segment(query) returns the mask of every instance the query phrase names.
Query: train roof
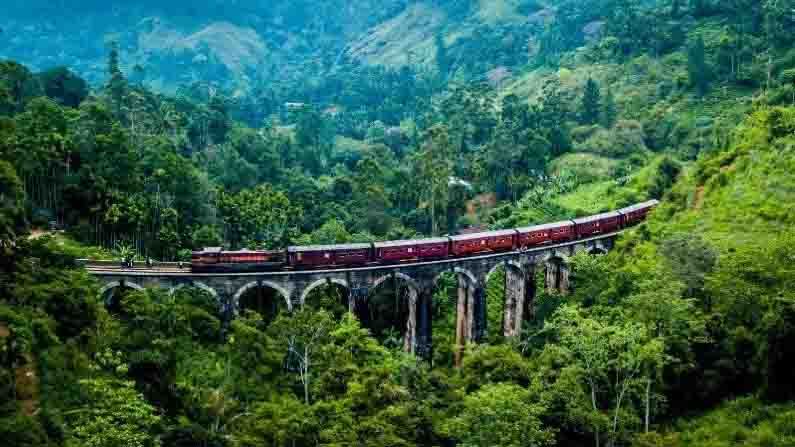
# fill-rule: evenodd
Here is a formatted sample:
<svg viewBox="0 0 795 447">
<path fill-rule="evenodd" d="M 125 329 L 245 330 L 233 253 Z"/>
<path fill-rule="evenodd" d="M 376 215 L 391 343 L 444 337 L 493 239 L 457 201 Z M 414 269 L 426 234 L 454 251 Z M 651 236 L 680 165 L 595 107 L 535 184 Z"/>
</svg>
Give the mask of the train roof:
<svg viewBox="0 0 795 447">
<path fill-rule="evenodd" d="M 288 252 L 291 253 L 314 252 L 337 251 L 344 250 L 353 250 L 370 249 L 372 245 L 368 243 L 366 244 L 349 244 L 327 245 L 299 246 L 294 246 L 288 247 Z"/>
<path fill-rule="evenodd" d="M 576 219 L 574 221 L 575 224 L 580 224 L 593 222 L 608 218 L 616 217 L 620 217 L 620 213 L 616 211 L 611 211 L 613 212 L 608 212 Z"/>
<path fill-rule="evenodd" d="M 207 247 L 202 250 L 192 252 L 195 254 L 219 254 L 223 253 L 238 254 L 269 254 L 280 253 L 284 250 L 252 250 L 248 249 L 232 250 L 225 250 L 221 247 Z"/>
<path fill-rule="evenodd" d="M 376 248 L 386 248 L 401 247 L 421 245 L 431 244 L 435 244 L 448 243 L 449 239 L 445 237 L 441 238 L 431 238 L 412 240 L 405 240 L 391 241 L 377 242 L 374 244 Z"/>
<path fill-rule="evenodd" d="M 463 235 L 451 236 L 450 239 L 454 241 L 464 241 L 477 239 L 491 237 L 496 237 L 512 235 L 516 234 L 516 229 L 511 229 L 509 230 L 501 230 L 468 234 Z"/>
<path fill-rule="evenodd" d="M 660 202 L 657 200 L 650 200 L 645 202 L 644 202 L 620 209 L 619 212 L 624 213 L 632 212 L 657 206 Z"/>
<path fill-rule="evenodd" d="M 224 250 L 223 249 L 222 247 L 206 247 L 201 250 L 196 251 L 192 252 L 198 254 L 207 253 L 220 253 Z"/>
<path fill-rule="evenodd" d="M 544 224 L 527 227 L 518 228 L 517 230 L 521 233 L 528 233 L 538 231 L 548 230 L 557 228 L 562 227 L 571 226 L 575 225 L 573 221 L 569 220 L 570 221 L 560 221 L 560 222 Z"/>
</svg>

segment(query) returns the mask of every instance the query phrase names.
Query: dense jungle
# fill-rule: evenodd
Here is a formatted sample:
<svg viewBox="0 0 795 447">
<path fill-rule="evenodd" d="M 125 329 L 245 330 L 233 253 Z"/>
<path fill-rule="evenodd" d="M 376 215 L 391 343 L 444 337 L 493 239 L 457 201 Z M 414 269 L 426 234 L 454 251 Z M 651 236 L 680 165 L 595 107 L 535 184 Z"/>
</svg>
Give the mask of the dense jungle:
<svg viewBox="0 0 795 447">
<path fill-rule="evenodd" d="M 795 445 L 795 56 L 795 0 L 212 0 L 160 2 L 5 0 L 0 23 L 0 444 L 11 447 L 484 446 L 787 447 Z M 563 295 L 546 289 L 540 271 L 533 313 L 515 338 L 490 329 L 484 342 L 467 346 L 460 366 L 454 361 L 456 296 L 454 277 L 441 277 L 433 294 L 433 355 L 423 360 L 403 351 L 398 284 L 387 284 L 368 299 L 366 319 L 339 305 L 346 291 L 332 284 L 314 291 L 303 307 L 289 311 L 273 290 L 254 290 L 242 297 L 240 313 L 232 320 L 203 289 L 120 291 L 104 296 L 78 259 L 189 261 L 193 250 L 209 247 L 279 250 L 289 246 L 398 240 L 540 224 L 612 210 L 650 199 L 662 201 L 644 224 L 623 233 L 607 255 L 578 254 L 571 259 L 571 291 Z M 503 269 L 486 286 L 488 328 L 502 327 Z"/>
</svg>

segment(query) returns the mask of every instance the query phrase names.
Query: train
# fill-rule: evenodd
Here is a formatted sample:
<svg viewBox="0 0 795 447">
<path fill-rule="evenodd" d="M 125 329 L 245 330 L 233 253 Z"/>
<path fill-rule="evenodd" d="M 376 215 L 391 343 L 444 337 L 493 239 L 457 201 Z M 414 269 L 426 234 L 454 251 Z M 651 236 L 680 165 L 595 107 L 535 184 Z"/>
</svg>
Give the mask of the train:
<svg viewBox="0 0 795 447">
<path fill-rule="evenodd" d="M 226 251 L 219 247 L 206 248 L 192 253 L 191 270 L 197 273 L 238 273 L 351 268 L 375 265 L 388 265 L 469 257 L 495 253 L 518 251 L 579 240 L 615 232 L 641 223 L 658 204 L 658 200 L 651 200 L 614 211 L 566 221 L 520 228 L 434 238 L 354 244 L 302 246 L 291 246 L 284 250 L 270 251 L 256 251 L 250 250 Z"/>
</svg>

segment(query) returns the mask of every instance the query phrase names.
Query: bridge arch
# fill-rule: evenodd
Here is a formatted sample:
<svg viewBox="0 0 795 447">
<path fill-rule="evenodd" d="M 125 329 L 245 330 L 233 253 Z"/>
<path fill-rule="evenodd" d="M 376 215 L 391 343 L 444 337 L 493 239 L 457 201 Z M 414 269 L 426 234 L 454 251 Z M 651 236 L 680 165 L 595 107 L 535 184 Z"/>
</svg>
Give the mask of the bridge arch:
<svg viewBox="0 0 795 447">
<path fill-rule="evenodd" d="M 421 288 L 415 280 L 409 276 L 403 273 L 399 272 L 395 272 L 394 274 L 390 273 L 382 276 L 375 280 L 371 287 L 373 291 L 374 290 L 387 281 L 392 279 L 393 277 L 406 283 L 410 288 L 413 292 L 411 296 L 414 299 L 416 299 L 420 292 Z"/>
<path fill-rule="evenodd" d="M 567 265 L 570 264 L 570 256 L 563 252 L 557 250 L 553 250 L 545 253 L 540 259 L 544 264 L 551 262 L 562 262 Z"/>
<path fill-rule="evenodd" d="M 601 240 L 594 241 L 594 244 L 588 249 L 588 253 L 592 255 L 602 255 L 607 254 L 609 250 Z"/>
<path fill-rule="evenodd" d="M 417 352 L 419 304 L 421 288 L 417 281 L 404 273 L 393 271 L 380 276 L 371 283 L 367 299 L 354 302 L 353 309 L 363 326 L 369 329 L 376 337 L 395 343 L 396 347 L 401 345 L 405 352 L 413 353 Z M 402 341 L 393 337 L 385 337 L 393 330 L 402 337 Z"/>
<path fill-rule="evenodd" d="M 124 280 L 114 281 L 105 284 L 99 291 L 98 296 L 101 301 L 104 302 L 105 307 L 112 313 L 116 313 L 120 311 L 121 302 L 120 297 L 113 293 L 114 290 L 118 290 L 131 289 L 137 291 L 142 291 L 146 289 L 137 283 Z"/>
<path fill-rule="evenodd" d="M 451 273 L 457 276 L 459 275 L 465 277 L 468 281 L 470 286 L 475 287 L 480 286 L 480 282 L 474 274 L 470 270 L 460 267 L 454 267 L 453 269 L 440 272 L 434 277 L 431 284 L 435 287 L 443 276 L 451 274 Z"/>
<path fill-rule="evenodd" d="M 239 310 L 239 303 L 244 294 L 250 290 L 259 287 L 264 287 L 269 288 L 277 292 L 285 301 L 288 311 L 292 311 L 292 305 L 289 291 L 283 287 L 270 281 L 262 280 L 250 282 L 240 287 L 233 297 L 233 302 L 235 311 Z"/>
<path fill-rule="evenodd" d="M 217 291 L 211 287 L 201 282 L 192 281 L 194 282 L 178 284 L 180 285 L 175 286 L 168 290 L 168 294 L 172 295 L 181 289 L 194 287 L 202 290 L 209 293 L 212 296 L 217 299 L 218 295 Z"/>
<path fill-rule="evenodd" d="M 300 306 L 303 307 L 305 303 L 311 292 L 320 287 L 330 284 L 334 284 L 342 287 L 349 291 L 350 289 L 348 282 L 343 279 L 335 278 L 323 278 L 315 281 L 305 288 L 300 297 Z"/>
<path fill-rule="evenodd" d="M 116 288 L 128 288 L 136 290 L 141 291 L 145 289 L 144 287 L 136 283 L 127 281 L 115 281 L 105 284 L 99 291 L 99 297 L 104 298 L 105 294 L 109 291 Z"/>
<path fill-rule="evenodd" d="M 510 260 L 511 261 L 506 261 L 495 264 L 487 274 L 485 278 L 485 284 L 487 285 L 491 279 L 491 278 L 501 267 L 506 270 L 511 269 L 515 271 L 520 273 L 524 271 L 523 267 L 516 261 Z"/>
</svg>

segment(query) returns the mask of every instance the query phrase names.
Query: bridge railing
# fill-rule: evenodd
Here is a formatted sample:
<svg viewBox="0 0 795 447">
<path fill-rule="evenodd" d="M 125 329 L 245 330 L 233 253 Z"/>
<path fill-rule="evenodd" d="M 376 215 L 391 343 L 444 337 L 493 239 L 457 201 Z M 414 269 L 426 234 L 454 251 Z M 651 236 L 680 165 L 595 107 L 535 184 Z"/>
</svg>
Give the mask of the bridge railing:
<svg viewBox="0 0 795 447">
<path fill-rule="evenodd" d="M 130 267 L 122 266 L 122 260 L 100 260 L 78 259 L 77 261 L 79 265 L 89 269 L 130 269 Z M 139 269 L 143 270 L 151 268 L 156 269 L 180 269 L 180 262 L 172 262 L 152 261 L 149 267 L 145 261 L 136 261 L 133 265 L 132 270 Z M 191 263 L 182 263 L 182 268 L 188 268 Z"/>
</svg>

